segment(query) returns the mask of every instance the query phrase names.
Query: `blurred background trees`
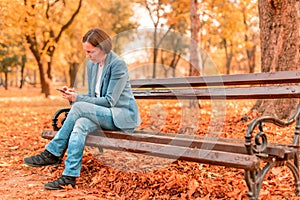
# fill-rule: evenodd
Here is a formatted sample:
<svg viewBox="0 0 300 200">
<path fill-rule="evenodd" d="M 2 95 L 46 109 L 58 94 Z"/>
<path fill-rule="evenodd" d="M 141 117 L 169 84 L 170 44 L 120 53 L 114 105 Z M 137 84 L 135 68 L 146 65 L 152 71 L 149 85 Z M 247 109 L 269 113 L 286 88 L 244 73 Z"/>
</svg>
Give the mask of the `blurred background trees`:
<svg viewBox="0 0 300 200">
<path fill-rule="evenodd" d="M 272 70 L 277 70 L 275 60 L 269 61 L 265 56 L 271 56 L 277 48 L 272 48 L 267 51 L 268 38 L 277 39 L 284 39 L 276 34 L 280 29 L 280 22 L 274 22 L 269 20 L 281 20 L 279 14 L 284 6 L 288 4 L 293 5 L 296 11 L 300 4 L 295 2 L 279 1 L 233 0 L 183 0 L 179 1 L 171 0 L 167 1 L 163 0 L 114 0 L 110 1 L 90 0 L 0 0 L 0 73 L 1 71 L 0 82 L 6 88 L 11 85 L 21 87 L 25 84 L 34 85 L 41 88 L 41 92 L 48 96 L 52 85 L 67 85 L 74 86 L 75 81 L 80 81 L 84 85 L 84 74 L 85 56 L 82 51 L 81 40 L 82 35 L 89 29 L 93 27 L 100 27 L 107 31 L 113 38 L 114 43 L 113 50 L 123 57 L 129 65 L 131 78 L 168 77 L 197 75 L 249 73 Z M 300 52 L 292 48 L 283 47 L 290 50 L 278 55 L 279 65 L 299 67 L 299 61 L 290 62 L 286 60 L 279 59 L 286 53 L 290 55 L 294 52 Z M 299 28 L 299 16 L 294 16 L 298 21 L 293 21 L 286 16 L 295 29 Z M 299 46 L 299 37 L 296 32 L 290 40 Z M 263 40 L 263 57 L 261 57 L 259 38 Z M 263 16 L 275 16 L 270 19 Z M 261 29 L 264 35 L 259 37 Z M 77 75 L 81 69 L 83 75 Z M 269 65 L 271 69 L 264 69 Z M 259 16 L 262 20 L 259 25 Z M 260 64 L 263 59 L 263 68 Z M 295 57 L 299 60 L 299 55 Z"/>
</svg>

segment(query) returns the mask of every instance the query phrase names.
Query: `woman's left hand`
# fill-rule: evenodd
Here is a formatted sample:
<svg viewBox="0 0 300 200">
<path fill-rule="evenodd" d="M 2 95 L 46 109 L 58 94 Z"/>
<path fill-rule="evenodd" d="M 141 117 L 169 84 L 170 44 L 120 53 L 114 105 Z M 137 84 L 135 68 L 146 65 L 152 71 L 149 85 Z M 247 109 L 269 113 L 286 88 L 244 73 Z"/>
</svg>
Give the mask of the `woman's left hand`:
<svg viewBox="0 0 300 200">
<path fill-rule="evenodd" d="M 66 92 L 62 94 L 62 96 L 65 100 L 66 99 L 71 102 L 75 102 L 76 100 L 76 96 L 77 94 L 75 92 L 67 91 Z"/>
</svg>

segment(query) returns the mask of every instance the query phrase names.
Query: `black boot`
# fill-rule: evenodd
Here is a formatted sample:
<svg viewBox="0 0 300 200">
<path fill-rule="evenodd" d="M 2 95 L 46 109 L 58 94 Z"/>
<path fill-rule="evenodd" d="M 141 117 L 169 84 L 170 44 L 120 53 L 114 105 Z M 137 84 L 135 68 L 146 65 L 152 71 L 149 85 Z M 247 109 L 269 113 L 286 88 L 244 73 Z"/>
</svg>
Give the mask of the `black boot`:
<svg viewBox="0 0 300 200">
<path fill-rule="evenodd" d="M 44 188 L 50 190 L 55 190 L 64 189 L 64 187 L 70 185 L 74 188 L 76 183 L 76 177 L 74 177 L 62 175 L 61 177 L 56 180 L 52 182 L 50 182 L 44 185 Z"/>
<path fill-rule="evenodd" d="M 30 166 L 45 166 L 54 165 L 60 163 L 60 157 L 55 156 L 48 151 L 46 150 L 41 153 L 34 156 L 32 156 L 24 158 L 24 163 Z"/>
</svg>

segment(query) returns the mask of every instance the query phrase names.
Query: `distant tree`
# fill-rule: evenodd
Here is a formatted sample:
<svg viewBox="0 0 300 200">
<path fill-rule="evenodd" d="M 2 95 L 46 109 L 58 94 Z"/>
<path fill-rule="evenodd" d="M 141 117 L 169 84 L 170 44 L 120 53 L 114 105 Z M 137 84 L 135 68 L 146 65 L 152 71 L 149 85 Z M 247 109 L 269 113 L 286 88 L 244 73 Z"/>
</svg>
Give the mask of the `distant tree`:
<svg viewBox="0 0 300 200">
<path fill-rule="evenodd" d="M 20 56 L 16 55 L 18 54 L 13 54 L 8 46 L 6 46 L 6 50 L 3 50 L 3 47 L 2 50 L 0 52 L 2 59 L 0 59 L 0 72 L 4 73 L 4 87 L 7 91 L 8 87 L 8 74 L 12 72 L 12 69 L 16 66 L 20 64 Z"/>
<path fill-rule="evenodd" d="M 223 66 L 220 70 L 224 73 L 229 74 L 241 69 L 251 72 L 255 70 L 256 64 L 255 60 L 257 47 L 259 45 L 258 14 L 257 3 L 251 0 L 237 1 L 231 1 L 229 2 L 221 0 L 206 1 L 202 0 L 200 4 L 200 22 L 201 26 L 200 37 L 200 44 L 202 49 L 209 53 L 213 53 L 212 50 L 216 53 L 215 61 L 219 61 L 218 65 Z"/>
<path fill-rule="evenodd" d="M 226 74 L 230 74 L 231 70 L 232 62 L 234 58 L 239 50 L 238 46 L 241 46 L 243 41 L 241 39 L 244 35 L 239 33 L 243 33 L 243 21 L 241 12 L 238 11 L 237 7 L 237 3 L 223 3 L 225 2 L 220 3 L 220 1 L 214 1 L 211 5 L 214 9 L 214 17 L 217 22 L 215 33 L 218 34 L 219 38 L 220 47 L 224 50 L 225 60 L 225 70 Z"/>
<path fill-rule="evenodd" d="M 125 47 L 132 39 L 130 33 L 132 33 L 132 29 L 136 29 L 138 25 L 133 19 L 134 13 L 134 8 L 131 1 L 127 0 L 101 1 L 85 0 L 80 12 L 72 24 L 64 33 L 60 42 L 58 50 L 58 54 L 63 55 L 64 61 L 68 62 L 68 69 L 60 67 L 54 71 L 67 76 L 64 80 L 73 87 L 75 83 L 79 88 L 79 84 L 83 86 L 85 85 L 84 70 L 84 65 L 85 61 L 84 58 L 85 56 L 82 50 L 82 44 L 81 42 L 82 36 L 90 27 L 99 27 L 107 31 L 111 36 L 113 40 L 113 51 L 122 56 L 122 54 L 126 51 Z M 63 65 L 62 59 L 58 61 L 56 61 Z M 109 19 L 109 23 L 107 23 L 107 19 Z"/>
<path fill-rule="evenodd" d="M 166 32 L 162 33 L 162 37 L 159 37 L 159 30 L 164 30 L 159 28 L 164 26 L 165 25 L 162 21 L 164 17 L 165 10 L 168 3 L 168 1 L 164 0 L 156 0 L 152 1 L 148 0 L 144 0 L 142 4 L 145 6 L 148 11 L 149 15 L 154 26 L 153 41 L 153 71 L 152 78 L 156 78 L 156 65 L 158 61 L 157 59 L 160 45 L 161 45 L 164 39 L 171 29 L 172 29 L 173 25 L 171 25 L 168 27 Z"/>
<path fill-rule="evenodd" d="M 171 0 L 173 1 L 169 1 L 171 6 L 171 10 L 165 14 L 165 16 L 168 21 L 167 23 L 170 27 L 172 24 L 172 30 L 173 30 L 166 39 L 165 44 L 167 41 L 168 49 L 169 50 L 171 50 L 171 56 L 164 56 L 166 57 L 164 58 L 169 60 L 168 65 L 172 70 L 172 76 L 175 77 L 176 75 L 176 69 L 179 62 L 183 55 L 186 55 L 189 49 L 190 45 L 187 41 L 183 41 L 189 37 L 185 37 L 188 33 L 189 28 L 190 26 L 190 22 L 189 18 L 190 14 L 190 1 L 186 0 L 182 1 Z"/>
<path fill-rule="evenodd" d="M 131 34 L 133 32 L 130 30 L 136 29 L 138 26 L 137 22 L 135 22 L 131 19 L 134 15 L 134 12 L 132 4 L 134 4 L 129 0 L 117 0 L 119 1 L 114 1 L 114 3 L 110 4 L 103 9 L 105 13 L 105 18 L 107 18 L 111 19 L 110 24 L 111 25 L 110 29 L 114 32 L 115 36 L 113 37 L 114 41 L 113 50 L 118 54 L 122 54 L 122 48 L 130 39 L 131 35 L 126 34 L 128 30 Z M 128 41 L 123 41 L 126 39 Z M 120 35 L 121 32 L 121 37 Z"/>
<path fill-rule="evenodd" d="M 20 61 L 21 69 L 21 79 L 19 88 L 21 89 L 23 86 L 25 82 L 24 72 L 25 68 L 26 61 L 27 59 L 26 54 L 22 54 L 24 55 L 21 55 Z"/>
<path fill-rule="evenodd" d="M 181 35 L 176 32 L 170 32 L 166 38 L 164 39 L 163 46 L 164 48 L 160 48 L 160 53 L 161 59 L 160 57 L 160 62 L 165 73 L 164 77 L 168 77 L 168 73 L 171 69 L 172 73 L 172 77 L 176 77 L 176 68 L 181 58 L 185 53 L 185 50 L 189 49 L 189 47 L 184 39 Z"/>
<path fill-rule="evenodd" d="M 58 0 L 54 1 L 48 0 L 40 2 L 36 2 L 24 0 L 24 10 L 26 11 L 24 17 L 24 34 L 27 41 L 29 45 L 30 50 L 34 56 L 38 65 L 42 90 L 47 98 L 50 94 L 50 81 L 52 77 L 51 69 L 53 60 L 53 56 L 56 49 L 56 46 L 59 41 L 61 37 L 63 32 L 71 25 L 74 20 L 80 9 L 82 4 L 82 0 L 78 0 L 78 3 L 76 8 L 70 11 L 69 7 L 75 4 L 64 0 Z"/>
<path fill-rule="evenodd" d="M 253 73 L 255 72 L 256 64 L 256 57 L 257 47 L 259 42 L 258 37 L 259 39 L 259 32 L 255 30 L 257 28 L 258 22 L 258 16 L 257 18 L 258 11 L 257 6 L 257 2 L 253 3 L 253 1 L 249 0 L 245 0 L 240 2 L 239 8 L 241 13 L 242 13 L 243 19 L 244 29 L 244 35 L 245 49 L 247 58 L 247 62 L 249 73 Z"/>
<path fill-rule="evenodd" d="M 20 13 L 16 12 L 9 12 L 14 9 L 18 10 L 18 4 L 13 4 L 7 0 L 2 0 L 0 3 L 0 16 L 1 20 L 0 25 L 1 32 L 0 33 L 0 54 L 1 70 L 5 75 L 5 83 L 6 81 L 5 87 L 8 87 L 7 82 L 8 74 L 12 72 L 13 70 L 17 71 L 18 67 L 21 67 L 21 77 L 18 77 L 19 73 L 16 73 L 16 80 L 20 79 L 22 81 L 19 83 L 16 82 L 16 85 L 20 84 L 20 89 L 23 85 L 24 76 L 24 72 L 26 61 L 26 46 L 24 43 L 24 39 L 21 34 L 20 27 L 16 26 L 20 23 L 19 18 Z"/>
</svg>

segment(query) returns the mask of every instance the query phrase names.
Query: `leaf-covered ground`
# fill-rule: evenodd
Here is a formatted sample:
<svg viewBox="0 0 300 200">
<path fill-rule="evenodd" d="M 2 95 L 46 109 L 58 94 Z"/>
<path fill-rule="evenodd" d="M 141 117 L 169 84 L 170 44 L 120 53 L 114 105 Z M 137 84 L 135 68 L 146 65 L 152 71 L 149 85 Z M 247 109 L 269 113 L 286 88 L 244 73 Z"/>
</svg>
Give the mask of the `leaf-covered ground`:
<svg viewBox="0 0 300 200">
<path fill-rule="evenodd" d="M 247 188 L 244 179 L 242 170 L 202 164 L 157 158 L 144 155 L 137 155 L 126 152 L 119 152 L 104 149 L 104 153 L 100 153 L 95 149 L 87 148 L 84 154 L 81 177 L 77 179 L 76 189 L 67 188 L 60 191 L 48 191 L 43 188 L 44 184 L 60 176 L 63 169 L 63 164 L 56 167 L 43 167 L 39 168 L 29 167 L 23 164 L 23 157 L 41 152 L 48 141 L 40 137 L 42 130 L 51 128 L 51 116 L 58 109 L 69 105 L 57 95 L 47 99 L 42 96 L 39 89 L 29 87 L 21 90 L 12 87 L 8 92 L 0 87 L 0 140 L 1 144 L 0 165 L 0 200 L 13 199 L 123 199 L 239 199 L 246 199 Z M 143 121 L 139 129 L 154 131 L 158 130 L 168 132 L 186 134 L 196 133 L 203 135 L 209 132 L 219 131 L 219 136 L 233 138 L 243 138 L 250 119 L 258 115 L 254 112 L 248 113 L 254 101 L 226 101 L 225 106 L 218 102 L 202 101 L 200 110 L 194 103 L 193 109 L 188 109 L 190 104 L 173 101 L 138 101 Z M 260 199 L 299 199 L 294 192 L 293 177 L 286 167 L 272 169 L 263 183 Z M 289 128 L 285 129 L 279 129 L 275 127 L 269 127 L 268 139 L 279 142 L 291 142 L 294 129 Z M 225 125 L 221 126 L 224 117 Z M 58 94 L 53 90 L 53 94 Z"/>
</svg>

